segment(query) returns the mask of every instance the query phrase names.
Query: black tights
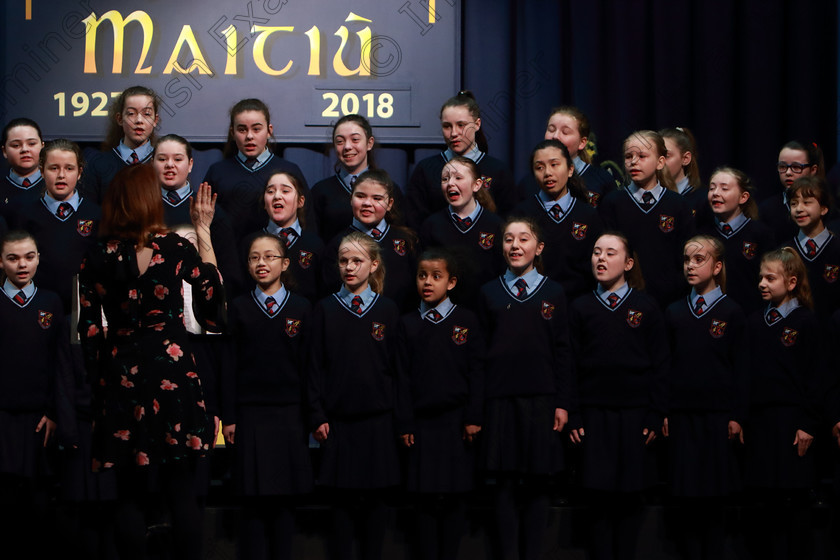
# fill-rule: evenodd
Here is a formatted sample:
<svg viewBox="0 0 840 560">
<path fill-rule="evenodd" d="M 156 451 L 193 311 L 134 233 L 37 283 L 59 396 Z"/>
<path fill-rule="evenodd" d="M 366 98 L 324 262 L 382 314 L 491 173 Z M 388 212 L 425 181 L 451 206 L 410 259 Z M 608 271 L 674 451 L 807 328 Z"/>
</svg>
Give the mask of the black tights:
<svg viewBox="0 0 840 560">
<path fill-rule="evenodd" d="M 536 560 L 540 558 L 543 539 L 547 528 L 549 511 L 549 499 L 547 477 L 532 476 L 521 480 L 511 479 L 501 479 L 496 487 L 495 506 L 496 525 L 500 552 L 502 560 L 513 560 L 517 558 L 524 560 Z"/>
<path fill-rule="evenodd" d="M 463 494 L 416 494 L 415 498 L 414 551 L 414 560 L 456 560 L 466 520 L 466 507 Z"/>
<path fill-rule="evenodd" d="M 239 537 L 239 560 L 290 560 L 294 530 L 294 521 L 293 504 L 288 498 L 274 497 L 249 498 L 243 503 L 241 531 Z"/>
<path fill-rule="evenodd" d="M 173 557 L 185 560 L 201 560 L 203 540 L 203 510 L 196 492 L 195 470 L 194 463 L 184 461 L 185 464 L 161 465 L 159 472 L 159 489 L 162 498 L 172 514 L 172 545 Z M 115 512 L 115 529 L 117 545 L 121 560 L 144 560 L 146 553 L 146 514 L 154 503 L 149 491 L 149 473 L 140 469 L 128 469 L 118 473 L 118 499 Z"/>
<path fill-rule="evenodd" d="M 384 540 L 387 511 L 383 498 L 384 494 L 382 490 L 356 490 L 334 489 L 335 500 L 333 509 L 334 535 L 331 549 L 333 560 L 352 560 L 354 535 L 358 537 L 360 553 L 358 557 L 361 560 L 381 560 Z"/>
<path fill-rule="evenodd" d="M 594 560 L 631 560 L 635 558 L 639 532 L 643 521 L 642 499 L 640 493 L 626 493 L 590 491 L 588 495 L 591 508 L 589 516 L 589 559 Z"/>
</svg>

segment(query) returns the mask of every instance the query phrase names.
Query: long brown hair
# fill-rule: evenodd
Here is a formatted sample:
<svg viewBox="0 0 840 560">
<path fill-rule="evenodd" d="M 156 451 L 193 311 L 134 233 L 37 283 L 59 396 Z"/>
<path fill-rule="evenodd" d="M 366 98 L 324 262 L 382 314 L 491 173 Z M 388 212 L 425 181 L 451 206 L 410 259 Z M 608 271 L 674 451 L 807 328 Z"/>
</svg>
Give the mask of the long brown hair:
<svg viewBox="0 0 840 560">
<path fill-rule="evenodd" d="M 102 206 L 102 219 L 99 226 L 100 236 L 104 238 L 118 238 L 130 240 L 138 247 L 144 247 L 150 234 L 166 232 L 161 193 L 155 172 L 150 165 L 135 165 L 123 168 L 115 176 L 105 193 Z"/>
</svg>

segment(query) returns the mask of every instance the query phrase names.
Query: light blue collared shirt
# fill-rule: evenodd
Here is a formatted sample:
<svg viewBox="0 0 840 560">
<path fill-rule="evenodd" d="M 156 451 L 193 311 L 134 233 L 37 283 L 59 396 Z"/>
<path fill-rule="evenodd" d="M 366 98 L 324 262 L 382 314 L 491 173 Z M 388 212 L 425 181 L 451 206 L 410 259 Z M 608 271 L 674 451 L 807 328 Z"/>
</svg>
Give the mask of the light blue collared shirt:
<svg viewBox="0 0 840 560">
<path fill-rule="evenodd" d="M 342 166 L 339 170 L 337 174 L 341 182 L 348 192 L 352 192 L 351 180 L 354 177 L 358 178 L 362 173 L 366 172 L 370 168 L 365 168 L 365 169 L 356 174 L 351 174 Z"/>
<path fill-rule="evenodd" d="M 447 297 L 435 307 L 429 307 L 427 303 L 423 301 L 420 302 L 419 312 L 422 319 L 432 320 L 426 317 L 426 314 L 435 309 L 444 319 L 455 308 L 455 304 Z"/>
<path fill-rule="evenodd" d="M 135 149 L 131 149 L 124 144 L 122 139 L 119 144 L 115 148 L 122 160 L 131 165 L 131 153 L 135 152 L 140 162 L 142 162 L 153 153 L 153 147 L 150 141 L 146 141 Z"/>
<path fill-rule="evenodd" d="M 551 200 L 544 191 L 539 191 L 538 196 L 540 201 L 543 205 L 546 212 L 559 203 L 561 210 L 561 216 L 564 216 L 570 209 L 574 200 L 569 191 L 567 190 L 565 195 L 561 196 L 558 200 Z"/>
<path fill-rule="evenodd" d="M 643 204 L 642 198 L 645 192 L 651 192 L 654 198 L 654 204 L 660 200 L 664 194 L 665 188 L 658 182 L 653 188 L 648 191 L 639 187 L 631 182 L 628 188 L 632 196 L 641 204 Z"/>
<path fill-rule="evenodd" d="M 185 185 L 175 190 L 175 192 L 179 195 L 180 199 L 179 204 L 189 197 L 192 193 L 191 185 L 188 181 Z M 169 190 L 161 187 L 162 198 L 168 203 L 169 203 L 167 196 Z"/>
<path fill-rule="evenodd" d="M 783 318 L 787 317 L 790 313 L 800 306 L 797 298 L 791 298 L 791 299 L 779 306 L 774 308 L 772 304 L 768 304 L 765 313 L 765 318 L 769 312 L 774 309 L 779 312 L 782 317 Z"/>
<path fill-rule="evenodd" d="M 375 239 L 372 233 L 372 229 L 377 229 L 381 232 L 380 241 L 389 230 L 389 226 L 384 217 L 379 223 L 374 226 L 370 227 L 362 223 L 354 217 L 352 221 L 352 226 L 356 229 Z"/>
<path fill-rule="evenodd" d="M 826 227 L 822 232 L 815 237 L 814 238 L 810 238 L 807 236 L 800 230 L 797 235 L 797 239 L 801 247 L 805 249 L 805 244 L 808 239 L 813 239 L 816 244 L 817 252 L 818 252 L 828 240 L 831 234 L 831 233 Z"/>
<path fill-rule="evenodd" d="M 485 154 L 478 148 L 477 143 L 474 143 L 471 149 L 470 149 L 462 155 L 477 163 L 483 156 Z M 444 152 L 445 157 L 448 162 L 450 160 L 457 155 L 450 149 L 448 147 Z"/>
<path fill-rule="evenodd" d="M 287 291 L 284 285 L 281 284 L 280 288 L 272 294 L 268 294 L 264 292 L 258 287 L 255 288 L 253 294 L 255 298 L 260 305 L 266 312 L 268 311 L 266 301 L 268 297 L 272 297 L 278 306 L 282 306 L 287 298 Z"/>
<path fill-rule="evenodd" d="M 26 177 L 30 182 L 29 187 L 24 187 L 22 184 L 25 178 L 20 176 L 12 170 L 9 171 L 9 177 L 14 184 L 20 188 L 25 190 L 30 188 L 36 183 L 41 180 L 42 176 L 40 170 L 36 168 L 36 169 L 30 176 Z"/>
<path fill-rule="evenodd" d="M 693 187 L 689 183 L 689 179 L 687 176 L 682 179 L 676 183 L 677 192 L 682 195 L 684 195 L 693 190 Z"/>
<path fill-rule="evenodd" d="M 67 199 L 63 201 L 58 201 L 51 197 L 49 193 L 45 193 L 43 199 L 45 204 L 50 212 L 54 214 L 56 213 L 60 204 L 65 202 L 70 204 L 74 211 L 78 211 L 78 208 L 81 202 L 81 198 L 78 191 L 74 190 L 73 194 Z"/>
<path fill-rule="evenodd" d="M 707 311 L 714 303 L 724 295 L 720 287 L 716 286 L 715 288 L 706 294 L 702 295 L 704 301 L 703 312 Z M 689 295 L 692 310 L 696 309 L 697 300 L 700 296 L 693 287 Z"/>
<path fill-rule="evenodd" d="M 582 160 L 578 155 L 573 158 L 573 165 L 578 175 L 580 175 L 591 165 Z"/>
<path fill-rule="evenodd" d="M 630 290 L 629 284 L 625 283 L 614 291 L 609 291 L 604 288 L 601 284 L 598 284 L 596 291 L 597 296 L 607 305 L 609 306 L 610 304 L 608 299 L 611 294 L 614 293 L 619 297 L 619 302 L 621 302 Z"/>
<path fill-rule="evenodd" d="M 265 228 L 266 232 L 274 235 L 279 237 L 281 235 L 280 231 L 284 228 L 271 220 L 269 220 L 268 224 Z M 296 219 L 294 223 L 289 227 L 295 231 L 298 237 L 301 237 L 302 229 L 300 225 L 299 220 Z"/>
<path fill-rule="evenodd" d="M 534 268 L 533 268 L 522 276 L 517 276 L 509 269 L 506 270 L 503 277 L 505 284 L 507 285 L 511 292 L 515 293 L 519 290 L 513 286 L 518 279 L 522 278 L 527 283 L 526 294 L 529 296 L 540 283 L 544 277 Z"/>
<path fill-rule="evenodd" d="M 260 155 L 256 157 L 257 162 L 252 169 L 257 169 L 266 163 L 270 159 L 272 155 L 270 151 L 266 148 Z M 236 156 L 239 161 L 244 164 L 247 161 L 248 157 L 240 151 L 238 151 Z"/>
<path fill-rule="evenodd" d="M 352 306 L 352 299 L 358 295 L 362 298 L 362 302 L 361 308 L 363 313 L 378 295 L 369 286 L 360 294 L 354 294 L 347 289 L 343 284 L 337 294 L 340 300 L 349 308 Z"/>
<path fill-rule="evenodd" d="M 715 218 L 716 225 L 718 230 L 723 233 L 722 227 L 727 224 L 731 227 L 733 235 L 745 224 L 750 220 L 742 213 L 736 216 L 728 222 L 722 222 Z"/>
<path fill-rule="evenodd" d="M 467 216 L 462 219 L 470 218 L 471 224 L 475 224 L 478 216 L 481 212 L 482 208 L 480 204 L 476 199 L 476 205 L 473 211 Z M 451 216 L 457 216 L 456 211 L 455 213 L 450 205 L 449 210 Z"/>
<path fill-rule="evenodd" d="M 14 297 L 21 289 L 17 287 L 7 278 L 4 283 L 3 288 L 4 292 L 10 299 Z M 34 282 L 30 281 L 27 285 L 22 288 L 25 295 L 28 303 L 36 292 L 36 288 Z"/>
</svg>

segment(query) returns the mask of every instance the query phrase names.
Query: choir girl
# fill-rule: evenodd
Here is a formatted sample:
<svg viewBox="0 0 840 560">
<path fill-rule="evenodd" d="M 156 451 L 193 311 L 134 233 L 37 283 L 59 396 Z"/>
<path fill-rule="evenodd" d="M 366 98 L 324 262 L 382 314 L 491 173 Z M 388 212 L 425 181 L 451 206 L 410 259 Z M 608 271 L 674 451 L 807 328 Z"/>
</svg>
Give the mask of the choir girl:
<svg viewBox="0 0 840 560">
<path fill-rule="evenodd" d="M 82 197 L 77 188 L 78 182 L 86 171 L 80 147 L 74 142 L 64 139 L 57 139 L 47 143 L 41 152 L 41 171 L 44 181 L 45 191 L 42 197 L 22 207 L 18 218 L 20 227 L 31 233 L 37 239 L 40 249 L 41 286 L 57 293 L 62 300 L 65 314 L 71 314 L 75 289 L 73 278 L 78 272 L 85 253 L 96 243 L 101 215 L 100 207 L 91 200 Z"/>
<path fill-rule="evenodd" d="M 322 240 L 329 241 L 342 232 L 353 217 L 350 205 L 352 189 L 359 176 L 369 169 L 375 169 L 374 154 L 375 140 L 371 125 L 365 117 L 356 114 L 342 116 L 332 128 L 332 144 L 338 158 L 335 174 L 316 183 L 311 190 L 312 212 L 317 223 L 319 236 Z M 395 189 L 394 194 L 399 204 L 401 197 L 401 190 Z"/>
<path fill-rule="evenodd" d="M 394 365 L 399 312 L 395 303 L 382 295 L 385 267 L 379 244 L 363 232 L 353 232 L 344 237 L 338 249 L 338 266 L 343 284 L 339 291 L 318 302 L 312 313 L 312 340 L 309 350 L 309 396 L 310 424 L 314 437 L 321 445 L 322 456 L 318 483 L 330 489 L 334 519 L 333 556 L 338 559 L 352 559 L 354 532 L 361 544 L 359 558 L 369 560 L 381 559 L 387 509 L 384 501 L 385 491 L 399 483 L 399 469 L 394 421 Z"/>
<path fill-rule="evenodd" d="M 826 327 L 830 317 L 840 306 L 840 286 L 837 282 L 840 277 L 840 240 L 824 226 L 825 216 L 829 213 L 832 201 L 825 180 L 817 176 L 807 176 L 796 179 L 787 190 L 791 218 L 800 230 L 793 239 L 789 239 L 784 245 L 794 247 L 807 268 L 815 312 Z"/>
<path fill-rule="evenodd" d="M 685 242 L 683 258 L 684 274 L 691 291 L 687 297 L 670 304 L 665 314 L 671 358 L 669 373 L 669 411 L 663 425 L 663 434 L 670 439 L 669 451 L 671 493 L 675 500 L 681 557 L 688 559 L 700 558 L 717 559 L 724 557 L 724 499 L 739 490 L 740 480 L 733 443 L 743 443 L 742 427 L 745 423 L 748 404 L 749 359 L 745 349 L 745 318 L 738 304 L 726 295 L 727 280 L 723 241 L 711 235 L 698 235 Z"/>
<path fill-rule="evenodd" d="M 265 187 L 263 204 L 267 215 L 267 224 L 260 232 L 274 235 L 283 241 L 286 255 L 290 262 L 289 274 L 294 280 L 292 291 L 304 297 L 314 304 L 322 295 L 322 274 L 324 254 L 324 244 L 312 228 L 308 227 L 305 209 L 308 197 L 303 185 L 292 175 L 287 173 L 276 173 L 270 176 Z"/>
<path fill-rule="evenodd" d="M 591 129 L 589 121 L 585 114 L 577 107 L 569 106 L 564 106 L 553 109 L 547 121 L 544 139 L 558 141 L 565 145 L 574 163 L 574 168 L 587 194 L 587 201 L 592 207 L 597 207 L 602 197 L 616 188 L 616 182 L 610 174 L 593 161 L 592 155 L 587 147 L 590 143 Z M 539 185 L 535 183 L 533 175 L 529 174 L 520 184 L 520 188 L 526 196 L 537 193 Z"/>
<path fill-rule="evenodd" d="M 480 286 L 499 275 L 504 269 L 500 237 L 502 220 L 494 213 L 496 209 L 495 202 L 486 189 L 476 164 L 468 157 L 454 156 L 441 169 L 440 186 L 448 206 L 434 213 L 423 222 L 419 232 L 422 245 L 427 248 L 436 247 L 463 248 L 462 273 L 459 279 L 464 304 L 474 310 L 478 304 L 477 291 Z"/>
<path fill-rule="evenodd" d="M 571 440 L 581 449 L 581 484 L 592 512 L 589 524 L 591 558 L 634 558 L 641 518 L 641 491 L 650 486 L 654 478 L 652 471 L 655 462 L 650 446 L 662 425 L 666 406 L 668 351 L 663 317 L 657 302 L 643 291 L 644 283 L 638 258 L 627 238 L 619 233 L 605 233 L 596 240 L 591 259 L 592 272 L 598 283 L 596 290 L 575 300 L 570 307 L 570 327 L 573 355 L 576 361 L 576 378 L 573 383 L 574 404 L 570 420 Z"/>
<path fill-rule="evenodd" d="M 4 274 L 0 302 L 0 349 L 4 357 L 0 378 L 0 540 L 3 544 L 5 556 L 12 558 L 48 557 L 59 553 L 50 549 L 51 543 L 42 533 L 50 527 L 47 517 L 51 469 L 48 462 L 48 449 L 58 433 L 60 445 L 71 446 L 76 443 L 75 426 L 72 409 L 71 370 L 69 351 L 69 335 L 61 301 L 57 294 L 36 286 L 33 280 L 39 266 L 39 249 L 35 239 L 27 232 L 16 230 L 7 233 L 0 244 L 0 262 Z"/>
<path fill-rule="evenodd" d="M 595 287 L 588 261 L 595 241 L 603 229 L 601 220 L 596 209 L 589 204 L 589 195 L 574 167 L 567 147 L 558 140 L 550 139 L 539 143 L 532 152 L 531 165 L 533 176 L 540 190 L 519 204 L 513 213 L 532 217 L 537 220 L 545 239 L 545 248 L 541 256 L 543 274 L 561 284 L 570 301 Z"/>
<path fill-rule="evenodd" d="M 545 246 L 537 223 L 529 218 L 510 217 L 503 227 L 503 252 L 508 268 L 503 275 L 485 284 L 481 290 L 480 316 L 488 342 L 485 399 L 485 422 L 482 432 L 482 466 L 488 476 L 494 479 L 496 529 L 502 558 L 540 559 L 543 536 L 547 528 L 549 507 L 549 482 L 564 466 L 562 433 L 567 423 L 570 403 L 569 386 L 572 370 L 567 317 L 567 303 L 562 286 L 539 273 L 539 258 Z"/>
<path fill-rule="evenodd" d="M 749 316 L 747 327 L 751 360 L 749 421 L 745 428 L 746 460 L 746 484 L 755 490 L 756 501 L 752 523 L 754 554 L 756 558 L 809 558 L 810 540 L 801 536 L 811 529 L 809 520 L 810 492 L 814 483 L 814 456 L 808 451 L 817 432 L 819 419 L 816 393 L 820 390 L 820 336 L 817 318 L 812 311 L 811 291 L 805 264 L 793 248 L 784 247 L 766 254 L 762 257 L 758 288 L 767 307 Z"/>
<path fill-rule="evenodd" d="M 168 134 L 157 139 L 155 143 L 152 163 L 158 178 L 163 206 L 165 224 L 171 228 L 190 223 L 190 207 L 198 188 L 190 184 L 189 177 L 193 166 L 192 147 L 183 137 L 173 134 Z M 230 217 L 222 208 L 217 206 L 210 229 L 210 233 L 219 269 L 224 279 L 226 288 L 226 296 L 232 300 L 234 296 L 244 292 L 246 283 L 243 262 L 239 254 Z"/>
<path fill-rule="evenodd" d="M 730 167 L 720 167 L 714 171 L 711 177 L 708 190 L 708 202 L 714 217 L 713 224 L 701 228 L 702 232 L 716 236 L 723 244 L 726 256 L 727 282 L 726 293 L 748 314 L 762 306 L 760 295 L 755 288 L 762 254 L 774 247 L 774 236 L 766 225 L 757 220 L 758 210 L 755 198 L 755 189 L 750 179 L 743 171 Z"/>
<path fill-rule="evenodd" d="M 625 168 L 631 180 L 627 188 L 611 193 L 604 198 L 600 207 L 602 217 L 606 227 L 623 233 L 637 250 L 644 264 L 646 288 L 663 309 L 685 292 L 681 271 L 681 246 L 694 232 L 694 220 L 686 200 L 674 191 L 675 185 L 666 166 L 666 150 L 663 138 L 655 131 L 638 131 L 631 134 L 624 142 L 624 154 Z"/>
<path fill-rule="evenodd" d="M 685 197 L 687 201 L 698 226 L 705 225 L 710 222 L 711 218 L 707 201 L 707 191 L 701 181 L 698 162 L 696 141 L 690 129 L 684 127 L 665 128 L 659 131 L 665 143 L 666 149 L 666 165 L 675 183 L 677 193 Z"/>
<path fill-rule="evenodd" d="M 164 229 L 160 188 L 153 167 L 142 165 L 120 170 L 105 193 L 101 226 L 102 238 L 86 257 L 80 273 L 80 316 L 78 330 L 84 351 L 86 367 L 94 392 L 93 470 L 114 469 L 117 479 L 116 531 L 120 559 L 144 558 L 146 529 L 144 517 L 157 491 L 171 508 L 174 552 L 178 558 L 202 558 L 202 512 L 197 494 L 196 459 L 206 454 L 215 440 L 212 420 L 207 415 L 206 406 L 183 318 L 182 281 L 191 283 L 193 309 L 206 328 L 219 328 L 224 297 L 209 231 L 215 200 L 208 186 L 201 187 L 190 208 L 198 239 L 198 253 L 188 241 Z M 103 313 L 107 321 L 107 332 L 103 330 Z"/>
<path fill-rule="evenodd" d="M 160 102 L 156 93 L 151 89 L 144 86 L 132 86 L 122 92 L 110 106 L 108 131 L 102 146 L 103 151 L 91 158 L 80 189 L 82 195 L 98 205 L 102 204 L 105 192 L 116 173 L 127 166 L 150 162 L 153 154 L 154 133 L 160 121 Z"/>
<path fill-rule="evenodd" d="M 354 232 L 362 232 L 376 242 L 380 249 L 380 253 L 388 271 L 388 281 L 385 286 L 383 295 L 395 302 L 403 313 L 417 307 L 417 295 L 415 287 L 416 259 L 418 241 L 416 234 L 412 230 L 401 225 L 402 221 L 396 199 L 397 188 L 387 173 L 380 169 L 371 169 L 361 175 L 353 185 L 350 203 L 352 214 L 352 222 L 344 231 L 329 242 L 325 251 L 324 262 L 335 263 L 342 237 Z M 335 291 L 340 285 L 340 281 L 333 266 L 324 266 L 324 285 L 326 290 Z"/>
<path fill-rule="evenodd" d="M 264 214 L 260 200 L 269 177 L 276 172 L 285 172 L 292 175 L 306 188 L 306 182 L 298 166 L 272 153 L 268 145 L 273 135 L 273 127 L 268 106 L 262 100 L 250 98 L 239 101 L 231 108 L 227 143 L 224 150 L 225 159 L 215 163 L 210 167 L 204 179 L 218 196 L 218 203 L 230 217 L 238 239 L 264 226 Z"/>
<path fill-rule="evenodd" d="M 483 420 L 485 342 L 476 316 L 464 307 L 453 303 L 448 295 L 458 282 L 455 257 L 444 249 L 431 249 L 420 256 L 415 284 L 422 300 L 418 309 L 402 317 L 398 336 L 397 387 L 397 432 L 408 451 L 406 490 L 411 493 L 415 508 L 413 548 L 421 560 L 452 560 L 456 558 L 466 519 L 465 493 L 474 488 L 475 448 Z"/>
<path fill-rule="evenodd" d="M 8 122 L 2 131 L 2 153 L 8 163 L 9 171 L 4 180 L 0 182 L 0 217 L 4 217 L 7 222 L 13 222 L 16 215 L 17 207 L 39 198 L 43 190 L 42 177 L 39 164 L 40 160 L 40 153 L 44 144 L 40 127 L 35 121 L 27 118 L 17 118 Z"/>
<path fill-rule="evenodd" d="M 445 207 L 447 200 L 440 195 L 439 180 L 443 167 L 455 156 L 467 157 L 476 164 L 483 185 L 492 195 L 502 216 L 514 207 L 520 198 L 510 172 L 504 163 L 486 153 L 488 149 L 486 138 L 481 128 L 481 116 L 480 109 L 473 94 L 468 91 L 461 91 L 443 104 L 440 113 L 442 133 L 447 146 L 446 150 L 435 156 L 431 156 L 418 162 L 410 178 L 406 193 L 407 201 L 407 223 L 416 230 L 428 216 Z"/>
<path fill-rule="evenodd" d="M 262 232 L 253 239 L 247 254 L 249 272 L 256 285 L 252 291 L 235 299 L 230 307 L 229 322 L 234 354 L 234 363 L 225 383 L 224 435 L 227 442 L 234 446 L 234 482 L 236 491 L 243 499 L 243 526 L 238 540 L 241 557 L 251 559 L 290 559 L 294 524 L 295 497 L 312 491 L 313 482 L 302 402 L 305 384 L 305 336 L 309 325 L 310 305 L 305 298 L 289 291 L 286 278 L 290 265 L 285 241 L 271 234 Z"/>
<path fill-rule="evenodd" d="M 803 142 L 794 140 L 784 144 L 779 153 L 777 167 L 781 184 L 782 192 L 776 193 L 762 201 L 759 206 L 759 212 L 760 220 L 772 230 L 777 244 L 785 243 L 797 233 L 797 226 L 791 219 L 787 190 L 798 177 L 815 175 L 819 177 L 825 178 L 825 166 L 823 153 L 820 147 L 814 142 Z"/>
</svg>

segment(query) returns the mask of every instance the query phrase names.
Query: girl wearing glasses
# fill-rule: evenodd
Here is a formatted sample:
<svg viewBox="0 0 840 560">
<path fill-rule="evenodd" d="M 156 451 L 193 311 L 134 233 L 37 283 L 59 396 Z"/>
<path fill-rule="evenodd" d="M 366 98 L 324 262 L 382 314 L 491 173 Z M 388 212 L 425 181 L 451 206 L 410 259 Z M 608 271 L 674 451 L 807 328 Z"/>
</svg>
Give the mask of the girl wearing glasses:
<svg viewBox="0 0 840 560">
<path fill-rule="evenodd" d="M 759 214 L 761 221 L 768 225 L 773 231 L 776 243 L 780 244 L 785 242 L 796 234 L 798 229 L 796 224 L 791 220 L 790 207 L 786 191 L 798 177 L 815 175 L 825 179 L 825 167 L 823 153 L 820 147 L 814 142 L 803 142 L 794 140 L 784 144 L 779 153 L 777 167 L 783 191 L 781 197 L 774 195 L 764 200 L 759 206 Z"/>
<path fill-rule="evenodd" d="M 309 323 L 310 304 L 304 297 L 290 292 L 286 282 L 290 264 L 285 241 L 265 231 L 253 238 L 248 251 L 248 270 L 256 285 L 254 290 L 235 299 L 230 308 L 234 375 L 226 377 L 223 395 L 223 432 L 227 443 L 234 446 L 234 486 L 243 500 L 243 514 L 240 557 L 245 558 L 290 558 L 292 534 L 294 526 L 293 510 L 296 496 L 310 492 L 313 486 L 307 436 L 302 409 L 304 332 Z"/>
</svg>

